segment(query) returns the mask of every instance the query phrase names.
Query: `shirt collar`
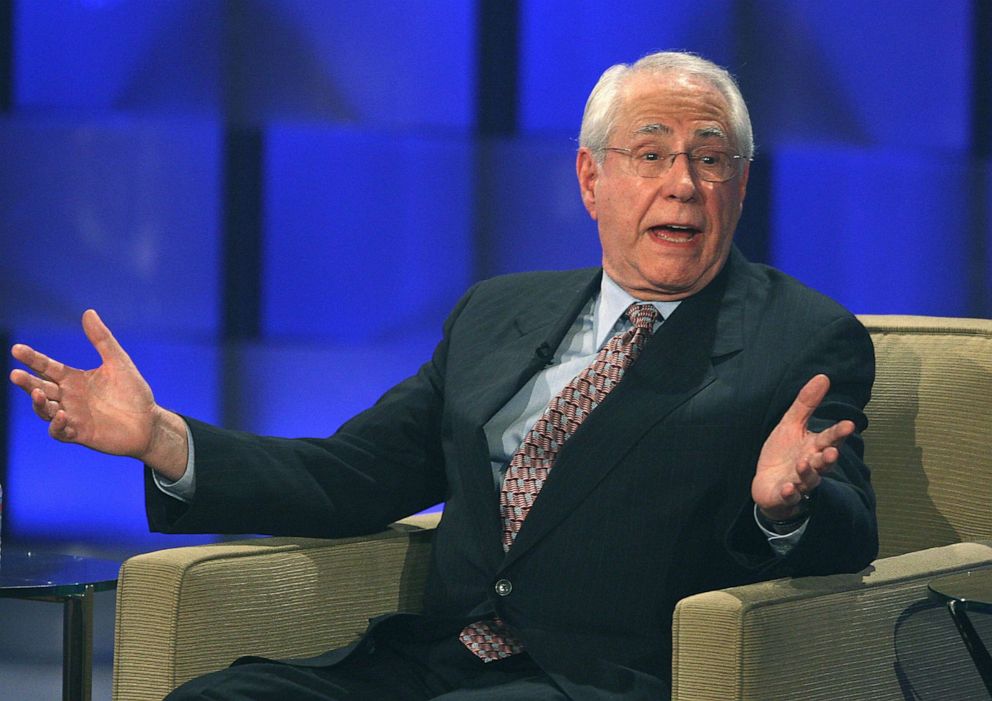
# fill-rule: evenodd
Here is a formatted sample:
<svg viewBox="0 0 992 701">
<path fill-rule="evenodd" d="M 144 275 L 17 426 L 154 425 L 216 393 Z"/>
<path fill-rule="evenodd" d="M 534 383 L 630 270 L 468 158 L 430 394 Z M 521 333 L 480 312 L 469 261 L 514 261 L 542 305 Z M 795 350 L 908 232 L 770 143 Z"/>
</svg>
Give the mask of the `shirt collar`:
<svg viewBox="0 0 992 701">
<path fill-rule="evenodd" d="M 594 325 L 593 330 L 597 347 L 601 347 L 609 338 L 616 333 L 618 322 L 622 322 L 621 326 L 627 323 L 621 316 L 630 305 L 636 303 L 647 303 L 655 307 L 659 313 L 659 318 L 655 328 L 675 310 L 682 300 L 668 301 L 650 301 L 638 300 L 623 289 L 604 271 L 594 313 Z"/>
</svg>

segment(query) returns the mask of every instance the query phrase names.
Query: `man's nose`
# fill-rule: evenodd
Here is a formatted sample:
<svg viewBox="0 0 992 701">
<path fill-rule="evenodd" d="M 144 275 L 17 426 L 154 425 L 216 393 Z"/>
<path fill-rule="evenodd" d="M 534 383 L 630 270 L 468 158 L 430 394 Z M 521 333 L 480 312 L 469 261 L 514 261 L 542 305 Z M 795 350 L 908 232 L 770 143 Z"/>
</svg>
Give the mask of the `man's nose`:
<svg viewBox="0 0 992 701">
<path fill-rule="evenodd" d="M 683 152 L 668 154 L 671 162 L 668 170 L 661 176 L 662 182 L 661 194 L 665 197 L 682 201 L 690 201 L 697 195 L 697 186 L 692 164 L 687 153 Z"/>
</svg>

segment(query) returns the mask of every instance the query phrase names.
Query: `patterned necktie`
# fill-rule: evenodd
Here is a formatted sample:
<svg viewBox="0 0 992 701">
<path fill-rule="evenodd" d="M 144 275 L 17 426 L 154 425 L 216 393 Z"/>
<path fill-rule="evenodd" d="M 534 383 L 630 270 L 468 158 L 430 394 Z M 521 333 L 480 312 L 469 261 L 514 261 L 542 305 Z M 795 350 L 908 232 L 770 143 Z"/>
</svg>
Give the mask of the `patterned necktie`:
<svg viewBox="0 0 992 701">
<path fill-rule="evenodd" d="M 659 312 L 650 304 L 632 304 L 624 313 L 634 326 L 613 336 L 588 367 L 571 380 L 552 400 L 511 458 L 500 493 L 500 507 L 503 524 L 503 551 L 509 550 L 544 483 L 562 445 L 619 382 L 624 373 L 639 354 L 651 333 Z M 523 647 L 499 618 L 489 621 L 480 621 L 469 625 L 460 633 L 460 639 L 470 651 L 486 662 L 502 659 L 522 651 Z"/>
</svg>

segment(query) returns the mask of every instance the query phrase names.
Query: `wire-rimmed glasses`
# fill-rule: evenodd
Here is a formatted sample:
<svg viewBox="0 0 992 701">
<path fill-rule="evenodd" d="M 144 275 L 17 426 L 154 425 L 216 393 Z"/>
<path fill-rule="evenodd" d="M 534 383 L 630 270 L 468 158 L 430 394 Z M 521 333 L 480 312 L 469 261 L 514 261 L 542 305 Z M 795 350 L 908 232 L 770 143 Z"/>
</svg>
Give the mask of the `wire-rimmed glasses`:
<svg viewBox="0 0 992 701">
<path fill-rule="evenodd" d="M 702 180 L 710 182 L 726 182 L 740 173 L 743 163 L 752 159 L 721 148 L 708 146 L 700 147 L 687 152 L 666 152 L 655 145 L 647 145 L 634 148 L 607 147 L 603 150 L 619 153 L 628 157 L 632 173 L 642 178 L 655 178 L 660 177 L 670 170 L 678 156 L 683 155 L 688 159 L 690 169 Z"/>
</svg>

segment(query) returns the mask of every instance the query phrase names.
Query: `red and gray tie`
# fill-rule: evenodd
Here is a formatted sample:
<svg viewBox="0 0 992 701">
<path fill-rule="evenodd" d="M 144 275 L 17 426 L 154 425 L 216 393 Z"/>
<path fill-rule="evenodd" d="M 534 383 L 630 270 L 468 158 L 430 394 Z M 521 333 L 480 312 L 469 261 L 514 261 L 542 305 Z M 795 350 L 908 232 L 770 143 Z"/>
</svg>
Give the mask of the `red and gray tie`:
<svg viewBox="0 0 992 701">
<path fill-rule="evenodd" d="M 625 312 L 633 327 L 613 336 L 588 367 L 571 380 L 551 401 L 511 458 L 500 493 L 500 507 L 503 524 L 503 548 L 509 550 L 529 511 L 545 482 L 561 447 L 575 432 L 588 415 L 598 406 L 619 382 L 626 370 L 638 356 L 652 331 L 659 312 L 650 304 L 632 304 Z M 470 624 L 460 633 L 460 639 L 470 651 L 486 662 L 502 659 L 523 651 L 523 646 L 499 618 Z"/>
</svg>

